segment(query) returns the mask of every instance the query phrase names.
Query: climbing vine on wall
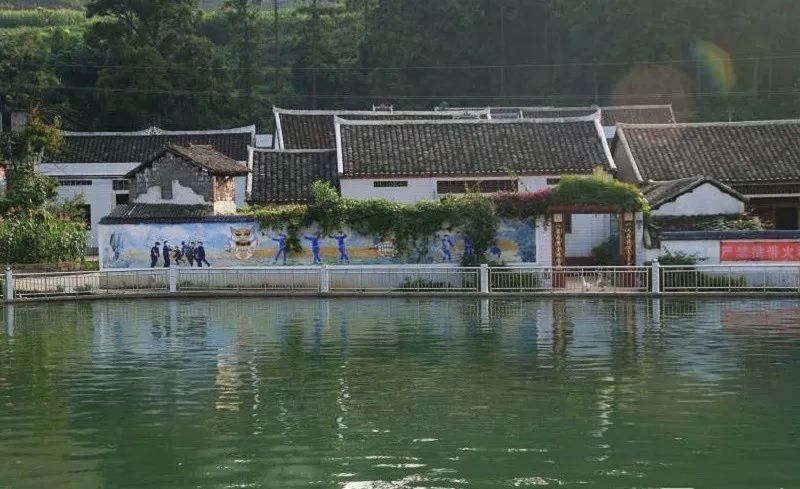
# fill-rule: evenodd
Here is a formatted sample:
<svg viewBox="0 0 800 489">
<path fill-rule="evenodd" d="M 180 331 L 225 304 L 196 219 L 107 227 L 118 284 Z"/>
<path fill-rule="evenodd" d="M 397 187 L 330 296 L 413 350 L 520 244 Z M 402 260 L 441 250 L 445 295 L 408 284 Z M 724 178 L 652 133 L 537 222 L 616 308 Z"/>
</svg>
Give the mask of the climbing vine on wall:
<svg viewBox="0 0 800 489">
<path fill-rule="evenodd" d="M 248 207 L 242 211 L 254 215 L 264 229 L 278 229 L 285 230 L 290 251 L 299 251 L 301 247 L 298 234 L 301 228 L 315 226 L 324 234 L 334 232 L 343 227 L 347 227 L 360 234 L 392 237 L 397 253 L 409 253 L 427 248 L 430 239 L 439 231 L 457 229 L 472 239 L 475 250 L 485 250 L 491 246 L 497 231 L 497 217 L 491 200 L 479 194 L 470 194 L 438 200 L 426 200 L 410 204 L 401 204 L 382 199 L 348 199 L 340 197 L 328 183 L 317 182 L 313 185 L 311 202 L 307 205 L 271 206 Z M 476 256 L 471 259 L 477 262 L 482 256 Z"/>
<path fill-rule="evenodd" d="M 623 210 L 647 210 L 647 202 L 637 188 L 599 173 L 591 176 L 566 176 L 554 187 L 531 192 L 502 192 L 489 197 L 481 194 L 471 193 L 434 200 L 424 200 L 411 204 L 396 203 L 383 199 L 343 199 L 329 183 L 314 182 L 310 204 L 281 206 L 261 206 L 245 208 L 242 212 L 254 215 L 264 229 L 282 230 L 286 232 L 289 251 L 296 252 L 302 250 L 298 233 L 302 228 L 317 227 L 321 233 L 328 234 L 346 227 L 360 234 L 392 238 L 397 253 L 423 253 L 429 246 L 430 239 L 442 230 L 458 230 L 471 238 L 475 250 L 486 250 L 493 244 L 498 228 L 498 219 L 534 218 L 547 215 L 547 207 L 553 204 L 568 205 L 596 204 Z M 481 252 L 465 259 L 465 264 L 479 264 L 485 258 Z"/>
</svg>

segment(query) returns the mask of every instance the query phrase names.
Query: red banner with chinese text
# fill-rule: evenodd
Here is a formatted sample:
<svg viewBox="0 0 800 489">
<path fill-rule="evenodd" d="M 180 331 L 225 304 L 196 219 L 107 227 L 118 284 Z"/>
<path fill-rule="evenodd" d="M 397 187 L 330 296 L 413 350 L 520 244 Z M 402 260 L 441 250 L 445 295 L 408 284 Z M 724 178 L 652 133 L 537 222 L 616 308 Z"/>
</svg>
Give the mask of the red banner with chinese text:
<svg viewBox="0 0 800 489">
<path fill-rule="evenodd" d="M 800 241 L 772 240 L 768 241 L 720 241 L 720 262 L 733 261 L 757 261 L 788 262 L 796 262 L 800 261 Z"/>
</svg>

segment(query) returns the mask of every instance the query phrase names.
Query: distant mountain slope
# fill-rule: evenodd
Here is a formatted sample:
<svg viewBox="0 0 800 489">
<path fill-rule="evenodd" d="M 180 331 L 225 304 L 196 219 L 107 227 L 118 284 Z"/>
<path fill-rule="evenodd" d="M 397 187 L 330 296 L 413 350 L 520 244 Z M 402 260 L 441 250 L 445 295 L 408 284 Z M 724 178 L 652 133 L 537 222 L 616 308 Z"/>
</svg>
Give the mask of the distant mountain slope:
<svg viewBox="0 0 800 489">
<path fill-rule="evenodd" d="M 81 8 L 90 0 L 0 0 L 0 8 L 8 8 L 17 9 L 41 7 L 50 8 Z M 224 0 L 199 0 L 203 9 L 215 9 L 220 7 L 224 2 Z M 308 1 L 306 0 L 278 0 L 279 6 L 288 6 L 299 5 Z M 273 0 L 263 0 L 264 9 L 272 8 Z"/>
</svg>

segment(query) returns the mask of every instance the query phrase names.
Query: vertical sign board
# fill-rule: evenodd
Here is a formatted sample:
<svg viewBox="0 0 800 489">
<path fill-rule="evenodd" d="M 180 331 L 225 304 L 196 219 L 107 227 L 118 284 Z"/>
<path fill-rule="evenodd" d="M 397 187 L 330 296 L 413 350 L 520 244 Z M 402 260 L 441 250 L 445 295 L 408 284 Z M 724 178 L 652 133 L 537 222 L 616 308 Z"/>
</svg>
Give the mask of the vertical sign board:
<svg viewBox="0 0 800 489">
<path fill-rule="evenodd" d="M 720 262 L 800 262 L 800 240 L 760 240 L 756 241 L 720 241 Z"/>
</svg>

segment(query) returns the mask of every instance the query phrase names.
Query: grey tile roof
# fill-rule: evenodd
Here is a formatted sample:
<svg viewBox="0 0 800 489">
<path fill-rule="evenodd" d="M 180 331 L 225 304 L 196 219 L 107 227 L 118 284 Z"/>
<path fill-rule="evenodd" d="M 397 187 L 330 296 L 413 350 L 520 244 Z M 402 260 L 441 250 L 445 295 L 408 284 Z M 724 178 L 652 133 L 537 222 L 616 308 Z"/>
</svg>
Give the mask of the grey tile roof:
<svg viewBox="0 0 800 489">
<path fill-rule="evenodd" d="M 629 106 L 613 106 L 601 107 L 602 123 L 605 126 L 615 126 L 623 123 L 636 124 L 670 124 L 675 123 L 675 117 L 671 105 L 633 105 Z"/>
<path fill-rule="evenodd" d="M 488 110 L 476 111 L 396 111 L 388 112 L 366 111 L 335 111 L 291 110 L 273 108 L 276 120 L 276 143 L 274 147 L 278 149 L 336 149 L 336 141 L 334 119 L 336 117 L 351 120 L 445 120 L 466 117 L 487 117 Z"/>
<path fill-rule="evenodd" d="M 659 182 L 651 182 L 641 188 L 642 192 L 653 210 L 666 203 L 673 201 L 680 196 L 691 191 L 700 186 L 707 183 L 716 187 L 721 191 L 730 195 L 738 199 L 743 202 L 748 202 L 747 198 L 730 187 L 712 178 L 703 176 L 698 176 L 676 180 Z"/>
<path fill-rule="evenodd" d="M 782 121 L 771 121 L 658 125 L 622 125 L 618 131 L 617 151 L 622 150 L 636 179 L 641 182 L 652 180 L 664 181 L 691 177 L 697 175 L 707 175 L 725 183 L 800 181 L 800 120 L 786 120 Z"/>
<path fill-rule="evenodd" d="M 506 175 L 511 171 L 526 174 L 588 173 L 597 167 L 614 168 L 599 122 L 595 116 L 544 122 L 528 120 L 490 120 L 374 122 L 338 120 L 341 136 L 341 155 L 344 176 L 354 177 L 385 176 Z"/>
<path fill-rule="evenodd" d="M 335 150 L 254 150 L 252 163 L 252 182 L 249 194 L 248 201 L 253 204 L 281 204 L 303 202 L 310 200 L 311 196 L 311 185 L 316 181 L 326 181 L 338 187 L 338 175 L 336 155 Z"/>
<path fill-rule="evenodd" d="M 111 213 L 100 220 L 100 224 L 116 224 L 146 222 L 195 222 L 199 221 L 216 222 L 241 222 L 253 220 L 252 216 L 242 214 L 228 215 L 214 215 L 212 206 L 206 205 L 149 204 L 133 203 L 134 204 L 121 205 L 114 208 Z"/>
<path fill-rule="evenodd" d="M 652 124 L 675 123 L 675 118 L 671 105 L 624 105 L 620 106 L 608 106 L 602 107 L 594 106 L 572 107 L 543 106 L 515 107 L 489 107 L 492 118 L 503 119 L 527 118 L 546 118 L 579 117 L 592 114 L 599 109 L 602 117 L 601 121 L 603 126 L 614 126 L 621 123 Z M 455 111 L 476 110 L 476 108 L 466 107 L 445 108 L 448 111 Z"/>
<path fill-rule="evenodd" d="M 254 126 L 240 128 L 208 131 L 166 131 L 155 128 L 134 132 L 96 133 L 63 132 L 63 145 L 58 152 L 45 156 L 44 163 L 133 163 L 145 161 L 169 143 L 184 145 L 194 144 L 211 146 L 218 151 L 237 161 L 247 161 L 247 147 L 255 145 L 255 130 Z"/>
<path fill-rule="evenodd" d="M 523 118 L 532 119 L 562 118 L 567 117 L 579 117 L 591 115 L 597 112 L 598 108 L 594 107 L 576 108 L 540 107 L 542 108 L 530 107 L 532 108 L 524 108 L 520 111 Z"/>
<path fill-rule="evenodd" d="M 213 215 L 213 207 L 209 205 L 189 205 L 167 204 L 154 204 L 132 203 L 134 204 L 120 205 L 115 208 L 105 217 L 109 219 L 138 218 L 169 219 L 174 218 L 199 218 Z"/>
<path fill-rule="evenodd" d="M 170 143 L 166 147 L 132 170 L 126 175 L 129 179 L 144 168 L 149 166 L 166 153 L 171 153 L 181 158 L 191 164 L 205 170 L 212 175 L 225 176 L 241 176 L 246 175 L 250 172 L 247 167 L 228 157 L 209 146 L 197 145 L 182 146 Z"/>
</svg>

